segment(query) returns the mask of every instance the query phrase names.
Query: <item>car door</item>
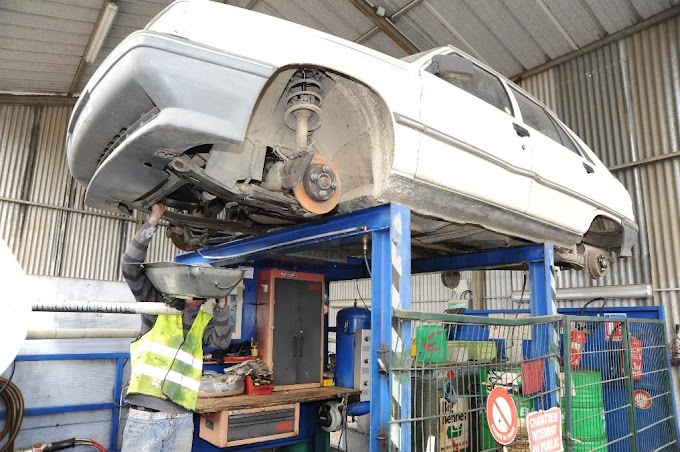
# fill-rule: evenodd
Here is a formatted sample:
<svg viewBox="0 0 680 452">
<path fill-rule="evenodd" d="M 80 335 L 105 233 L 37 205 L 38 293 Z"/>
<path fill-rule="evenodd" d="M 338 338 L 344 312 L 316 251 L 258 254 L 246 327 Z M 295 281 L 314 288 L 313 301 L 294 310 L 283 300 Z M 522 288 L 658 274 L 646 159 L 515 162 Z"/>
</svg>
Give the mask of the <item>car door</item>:
<svg viewBox="0 0 680 452">
<path fill-rule="evenodd" d="M 521 131 L 516 130 L 514 109 L 507 89 L 497 76 L 474 62 L 472 76 L 469 81 L 445 80 L 431 73 L 430 64 L 426 64 L 421 71 L 422 84 L 421 119 L 425 127 L 420 142 L 416 178 L 474 198 L 522 213 L 527 210 L 531 181 L 530 172 L 531 152 Z"/>
<path fill-rule="evenodd" d="M 589 225 L 593 217 L 594 206 L 591 200 L 592 190 L 597 187 L 598 175 L 603 170 L 584 157 L 574 141 L 560 123 L 541 105 L 515 88 L 511 88 L 521 114 L 523 125 L 529 132 L 532 146 L 532 169 L 536 176 L 531 192 L 527 213 L 532 216 L 575 232 L 583 232 Z"/>
</svg>

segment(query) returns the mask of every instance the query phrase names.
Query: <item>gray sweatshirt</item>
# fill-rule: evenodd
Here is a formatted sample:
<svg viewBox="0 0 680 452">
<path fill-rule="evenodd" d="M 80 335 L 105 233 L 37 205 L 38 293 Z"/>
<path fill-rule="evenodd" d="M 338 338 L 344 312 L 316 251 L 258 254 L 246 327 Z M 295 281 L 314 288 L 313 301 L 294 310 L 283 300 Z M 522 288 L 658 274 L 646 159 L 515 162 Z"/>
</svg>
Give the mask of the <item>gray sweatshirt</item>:
<svg viewBox="0 0 680 452">
<path fill-rule="evenodd" d="M 149 244 L 157 229 L 146 222 L 137 232 L 123 254 L 121 267 L 123 276 L 137 301 L 162 302 L 164 297 L 153 285 L 146 275 L 140 264 L 145 262 Z M 230 343 L 233 326 L 230 320 L 228 308 L 221 308 L 215 304 L 213 311 L 213 317 L 204 330 L 203 341 L 204 345 L 221 349 L 226 349 Z M 128 403 L 170 413 L 186 413 L 186 409 L 168 400 L 163 400 L 156 397 L 139 394 L 130 394 L 127 398 Z M 196 308 L 186 307 L 182 312 L 183 332 L 185 338 L 198 313 Z M 141 334 L 145 334 L 152 328 L 156 320 L 156 316 L 142 314 Z"/>
</svg>

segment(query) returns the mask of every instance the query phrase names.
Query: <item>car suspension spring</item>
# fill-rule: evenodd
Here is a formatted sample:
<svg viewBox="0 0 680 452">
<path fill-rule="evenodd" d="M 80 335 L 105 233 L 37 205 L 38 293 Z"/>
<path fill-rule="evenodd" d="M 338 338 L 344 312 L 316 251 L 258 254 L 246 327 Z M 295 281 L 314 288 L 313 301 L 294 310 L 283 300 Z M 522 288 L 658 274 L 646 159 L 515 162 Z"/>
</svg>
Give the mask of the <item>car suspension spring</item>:
<svg viewBox="0 0 680 452">
<path fill-rule="evenodd" d="M 318 70 L 300 69 L 293 76 L 288 88 L 288 94 L 285 102 L 286 108 L 284 116 L 284 123 L 291 129 L 296 131 L 296 144 L 298 150 L 306 150 L 308 147 L 308 133 L 319 128 L 322 122 L 321 111 L 321 106 L 323 102 L 322 89 L 322 84 L 316 79 L 319 78 Z"/>
</svg>

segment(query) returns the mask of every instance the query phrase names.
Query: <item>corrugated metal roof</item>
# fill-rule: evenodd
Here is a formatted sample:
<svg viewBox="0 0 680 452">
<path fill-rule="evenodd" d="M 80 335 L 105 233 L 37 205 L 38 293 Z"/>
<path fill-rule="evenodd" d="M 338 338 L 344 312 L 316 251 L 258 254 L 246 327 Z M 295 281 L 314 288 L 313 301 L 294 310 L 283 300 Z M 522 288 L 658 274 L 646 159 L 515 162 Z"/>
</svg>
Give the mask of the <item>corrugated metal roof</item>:
<svg viewBox="0 0 680 452">
<path fill-rule="evenodd" d="M 415 6 L 392 22 L 422 50 L 452 44 L 476 56 L 507 76 L 521 73 L 635 24 L 679 4 L 680 0 L 529 0 L 415 0 Z M 0 88 L 0 92 L 68 94 L 104 0 L 0 0 Z M 373 28 L 374 24 L 347 0 L 229 0 L 225 2 L 289 20 L 354 41 Z M 130 33 L 141 28 L 172 0 L 118 0 L 119 12 L 95 64 L 84 66 L 75 91 L 80 92 L 102 60 Z M 377 32 L 363 42 L 367 46 L 396 57 L 406 56 L 404 50 L 382 32 Z M 414 0 L 372 0 L 372 4 L 384 7 L 388 18 Z"/>
</svg>

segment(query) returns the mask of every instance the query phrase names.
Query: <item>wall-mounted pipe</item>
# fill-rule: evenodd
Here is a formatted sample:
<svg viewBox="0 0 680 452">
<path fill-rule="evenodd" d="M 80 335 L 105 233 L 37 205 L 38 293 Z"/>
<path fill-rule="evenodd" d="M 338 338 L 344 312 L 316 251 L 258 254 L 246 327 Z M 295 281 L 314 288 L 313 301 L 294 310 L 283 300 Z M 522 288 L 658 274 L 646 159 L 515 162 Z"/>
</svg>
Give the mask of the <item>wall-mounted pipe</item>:
<svg viewBox="0 0 680 452">
<path fill-rule="evenodd" d="M 653 298 L 653 289 L 651 284 L 635 284 L 633 285 L 602 286 L 592 287 L 585 287 L 563 288 L 556 290 L 556 300 L 589 300 L 595 298 Z M 511 296 L 513 302 L 520 302 L 521 291 L 512 291 Z M 530 298 L 530 292 L 524 291 L 523 301 L 529 302 Z"/>
<path fill-rule="evenodd" d="M 33 312 L 59 312 L 102 313 L 133 314 L 164 315 L 180 315 L 182 311 L 175 309 L 164 303 L 154 302 L 102 302 L 96 301 L 70 302 L 43 302 L 39 301 L 32 305 Z"/>
<path fill-rule="evenodd" d="M 28 330 L 26 340 L 45 339 L 72 339 L 95 338 L 137 338 L 140 334 L 140 329 L 72 329 L 60 329 Z"/>
</svg>

